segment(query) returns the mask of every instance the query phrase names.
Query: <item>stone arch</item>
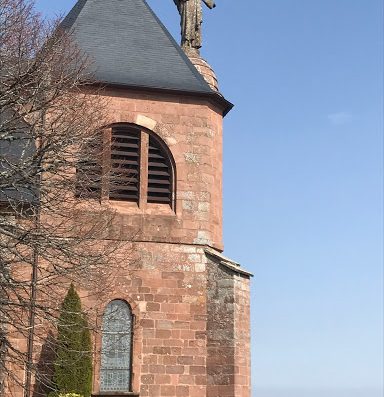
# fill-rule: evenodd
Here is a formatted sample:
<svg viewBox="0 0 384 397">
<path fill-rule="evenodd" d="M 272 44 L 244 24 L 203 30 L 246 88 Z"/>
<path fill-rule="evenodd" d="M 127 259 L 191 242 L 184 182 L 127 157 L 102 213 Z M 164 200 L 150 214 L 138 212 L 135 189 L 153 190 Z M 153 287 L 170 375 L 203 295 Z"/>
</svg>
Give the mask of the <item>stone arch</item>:
<svg viewBox="0 0 384 397">
<path fill-rule="evenodd" d="M 136 126 L 141 128 L 150 135 L 152 135 L 157 139 L 162 142 L 162 146 L 167 150 L 174 167 L 175 165 L 175 155 L 172 150 L 172 146 L 176 144 L 176 139 L 171 136 L 171 133 L 166 126 L 162 123 L 156 121 L 145 116 L 141 116 L 133 121 L 128 120 L 115 122 L 110 123 L 107 127 L 110 128 L 117 125 L 131 125 Z"/>
<path fill-rule="evenodd" d="M 173 135 L 166 125 L 153 119 L 143 115 L 140 114 L 136 115 L 134 123 L 148 130 L 152 131 L 156 134 L 166 143 L 168 147 L 171 147 L 177 143 L 177 142 Z"/>
<path fill-rule="evenodd" d="M 177 142 L 173 135 L 167 126 L 163 123 L 142 114 L 136 114 L 129 112 L 120 115 L 120 117 L 115 117 L 110 121 L 109 125 L 117 124 L 122 123 L 135 124 L 141 127 L 154 132 L 170 147 L 174 146 Z"/>
<path fill-rule="evenodd" d="M 129 296 L 122 297 L 119 293 L 114 293 L 110 295 L 109 294 L 108 301 L 101 306 L 99 306 L 99 314 L 101 310 L 101 317 L 102 317 L 109 303 L 116 300 L 122 301 L 127 304 L 130 308 L 134 316 L 137 317 L 139 313 L 139 309 L 136 301 Z"/>
</svg>

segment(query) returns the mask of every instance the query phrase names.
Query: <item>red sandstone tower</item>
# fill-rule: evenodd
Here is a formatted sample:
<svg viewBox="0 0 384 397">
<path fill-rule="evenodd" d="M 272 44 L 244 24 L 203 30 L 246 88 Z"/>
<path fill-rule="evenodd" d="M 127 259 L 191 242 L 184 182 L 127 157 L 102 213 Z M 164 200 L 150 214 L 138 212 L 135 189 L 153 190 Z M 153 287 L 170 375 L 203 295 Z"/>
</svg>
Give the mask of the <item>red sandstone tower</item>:
<svg viewBox="0 0 384 397">
<path fill-rule="evenodd" d="M 216 79 L 208 64 L 195 55 L 191 62 L 143 0 L 79 0 L 65 19 L 63 26 L 73 30 L 76 42 L 92 59 L 96 79 L 104 85 L 103 95 L 108 98 L 110 119 L 105 141 L 111 144 L 109 162 L 129 171 L 129 183 L 124 184 L 124 172 L 120 173 L 120 180 L 104 192 L 104 204 L 118 211 L 109 237 L 129 242 L 135 234 L 134 249 L 138 256 L 138 264 L 133 272 L 129 258 L 120 258 L 122 271 L 103 301 L 90 298 L 84 304 L 97 308 L 102 322 L 102 335 L 95 335 L 95 362 L 93 392 L 94 396 L 187 397 L 250 397 L 250 298 L 249 285 L 250 275 L 235 262 L 222 255 L 222 120 L 232 106 L 218 91 Z"/>
</svg>

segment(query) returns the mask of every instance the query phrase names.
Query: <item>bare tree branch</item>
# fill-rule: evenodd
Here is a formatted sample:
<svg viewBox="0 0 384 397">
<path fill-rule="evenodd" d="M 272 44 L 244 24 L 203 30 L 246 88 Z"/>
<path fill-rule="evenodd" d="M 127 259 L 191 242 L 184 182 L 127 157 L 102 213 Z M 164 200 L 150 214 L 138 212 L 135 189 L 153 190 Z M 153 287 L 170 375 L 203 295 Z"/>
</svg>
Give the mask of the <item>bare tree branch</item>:
<svg viewBox="0 0 384 397">
<path fill-rule="evenodd" d="M 30 395 L 31 375 L 47 385 L 47 374 L 33 363 L 33 346 L 44 345 L 47 329 L 55 325 L 61 301 L 69 281 L 73 281 L 79 288 L 99 294 L 113 282 L 119 270 L 114 260 L 122 244 L 108 237 L 114 215 L 97 190 L 101 188 L 105 176 L 100 168 L 100 160 L 103 156 L 102 133 L 108 122 L 105 112 L 105 101 L 93 87 L 89 72 L 91 64 L 85 55 L 72 43 L 70 34 L 60 29 L 58 22 L 47 22 L 34 10 L 32 0 L 0 0 L 0 134 L 0 396 L 4 389 L 6 381 L 27 389 L 26 396 Z M 17 370 L 27 367 L 26 383 Z M 28 348 L 18 341 L 29 340 Z M 125 247 L 125 257 L 130 251 Z"/>
</svg>

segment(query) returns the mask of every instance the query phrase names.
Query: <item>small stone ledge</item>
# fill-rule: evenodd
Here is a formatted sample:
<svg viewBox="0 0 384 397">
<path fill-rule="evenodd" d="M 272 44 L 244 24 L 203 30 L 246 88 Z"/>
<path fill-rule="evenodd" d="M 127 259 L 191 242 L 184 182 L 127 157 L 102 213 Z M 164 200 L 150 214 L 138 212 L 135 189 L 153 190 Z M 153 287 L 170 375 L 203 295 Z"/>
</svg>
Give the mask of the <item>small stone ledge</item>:
<svg viewBox="0 0 384 397">
<path fill-rule="evenodd" d="M 219 264 L 229 269 L 234 272 L 242 275 L 248 277 L 253 277 L 253 274 L 240 267 L 238 263 L 233 261 L 222 254 L 218 251 L 212 248 L 208 247 L 207 246 L 204 250 L 206 254 L 214 258 L 215 258 L 215 260 L 219 262 Z"/>
<path fill-rule="evenodd" d="M 140 395 L 140 393 L 132 392 L 108 392 L 110 393 L 104 392 L 99 392 L 101 393 L 97 393 L 90 395 L 93 397 L 139 397 Z"/>
</svg>

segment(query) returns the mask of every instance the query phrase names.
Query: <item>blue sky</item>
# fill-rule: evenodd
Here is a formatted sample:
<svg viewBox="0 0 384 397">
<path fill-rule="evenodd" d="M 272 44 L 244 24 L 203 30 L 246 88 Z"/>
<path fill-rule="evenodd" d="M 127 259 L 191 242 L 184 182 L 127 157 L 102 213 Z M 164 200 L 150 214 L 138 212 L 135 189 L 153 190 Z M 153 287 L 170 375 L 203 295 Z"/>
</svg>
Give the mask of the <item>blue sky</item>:
<svg viewBox="0 0 384 397">
<path fill-rule="evenodd" d="M 225 253 L 238 261 L 255 274 L 252 289 L 252 325 L 253 383 L 256 397 L 382 397 L 383 346 L 382 342 L 383 324 L 383 82 L 383 5 L 381 0 L 246 0 L 226 1 L 217 0 L 217 9 L 205 12 L 203 55 L 216 70 L 223 94 L 236 105 L 225 121 L 224 180 L 224 219 Z M 172 0 L 149 0 L 150 4 L 177 40 L 179 34 L 178 15 Z M 37 0 L 37 6 L 46 15 L 66 13 L 76 0 Z"/>
</svg>

